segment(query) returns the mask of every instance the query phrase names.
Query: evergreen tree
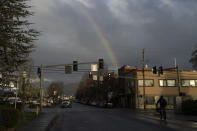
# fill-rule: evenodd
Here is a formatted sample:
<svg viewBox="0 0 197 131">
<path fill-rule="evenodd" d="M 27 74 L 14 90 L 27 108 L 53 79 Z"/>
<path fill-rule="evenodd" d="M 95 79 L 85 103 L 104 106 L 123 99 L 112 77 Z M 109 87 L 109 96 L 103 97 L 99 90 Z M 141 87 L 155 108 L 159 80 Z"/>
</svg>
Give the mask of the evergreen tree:
<svg viewBox="0 0 197 131">
<path fill-rule="evenodd" d="M 5 74 L 10 73 L 17 71 L 20 66 L 23 66 L 24 63 L 28 61 L 28 57 L 27 57 L 34 47 L 33 43 L 36 39 L 39 34 L 39 32 L 32 28 L 31 27 L 32 23 L 30 23 L 27 19 L 28 17 L 33 15 L 33 13 L 28 9 L 32 6 L 28 6 L 27 2 L 30 0 L 0 0 L 0 72 Z"/>
</svg>

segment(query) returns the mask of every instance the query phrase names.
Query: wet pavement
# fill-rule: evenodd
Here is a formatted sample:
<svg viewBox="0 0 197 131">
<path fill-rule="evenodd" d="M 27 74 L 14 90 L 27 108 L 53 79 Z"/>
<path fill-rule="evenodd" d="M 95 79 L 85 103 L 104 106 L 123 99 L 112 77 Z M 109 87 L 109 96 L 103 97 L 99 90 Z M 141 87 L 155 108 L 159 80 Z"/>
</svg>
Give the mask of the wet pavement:
<svg viewBox="0 0 197 131">
<path fill-rule="evenodd" d="M 57 120 L 55 125 L 49 130 L 54 131 L 56 130 L 61 131 L 65 131 L 63 130 L 70 131 L 122 131 L 120 130 L 129 131 L 145 131 L 143 130 L 150 131 L 175 131 L 173 130 L 183 131 L 187 130 L 188 131 L 196 131 L 197 129 L 195 123 L 194 123 L 190 121 L 176 120 L 170 119 L 166 121 L 161 121 L 157 115 L 153 116 L 149 114 L 134 111 L 130 109 L 112 109 L 100 108 L 74 103 L 73 108 L 67 109 L 67 108 L 63 110 L 60 116 Z"/>
<path fill-rule="evenodd" d="M 122 131 L 120 130 L 129 131 L 167 131 L 165 130 L 172 131 L 186 131 L 184 130 L 191 131 L 197 131 L 197 121 L 196 123 L 197 118 L 194 116 L 177 115 L 170 111 L 167 112 L 167 121 L 163 121 L 159 119 L 159 114 L 153 110 L 146 110 L 148 111 L 139 110 L 135 111 L 131 109 L 119 108 L 121 109 L 115 108 L 110 109 L 104 108 L 100 108 L 92 106 L 84 105 L 77 103 L 73 103 L 73 108 L 60 108 L 59 106 L 55 106 L 51 108 L 43 108 L 44 115 L 37 119 L 26 125 L 22 128 L 16 131 L 42 131 L 46 130 L 55 131 L 109 131 Z M 35 109 L 27 108 L 26 107 L 26 111 L 31 111 L 35 112 Z"/>
<path fill-rule="evenodd" d="M 16 130 L 17 131 L 43 131 L 47 130 L 52 121 L 55 117 L 57 114 L 55 113 L 43 113 L 41 116 L 33 120 L 32 122 L 28 123 L 22 127 Z"/>
</svg>

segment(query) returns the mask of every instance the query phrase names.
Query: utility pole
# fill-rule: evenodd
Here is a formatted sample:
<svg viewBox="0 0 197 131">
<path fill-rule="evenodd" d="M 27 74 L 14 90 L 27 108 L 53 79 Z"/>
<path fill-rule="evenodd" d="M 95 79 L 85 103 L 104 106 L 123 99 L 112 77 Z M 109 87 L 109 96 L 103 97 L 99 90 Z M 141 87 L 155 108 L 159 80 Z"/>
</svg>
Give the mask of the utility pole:
<svg viewBox="0 0 197 131">
<path fill-rule="evenodd" d="M 40 72 L 40 110 L 42 113 L 42 109 L 43 97 L 43 85 L 44 87 L 43 83 L 44 85 L 43 76 L 43 66 L 41 63 Z"/>
<path fill-rule="evenodd" d="M 182 113 L 182 98 L 181 87 L 180 74 L 179 68 L 177 63 L 176 69 L 177 73 L 178 87 L 178 97 L 176 97 L 176 102 L 175 106 L 176 112 L 180 113 L 181 111 Z"/>
<path fill-rule="evenodd" d="M 98 67 L 98 75 L 97 78 L 98 76 L 97 82 L 98 80 L 98 89 L 100 86 L 100 69 Z"/>
<path fill-rule="evenodd" d="M 143 93 L 144 105 L 144 109 L 146 109 L 146 102 L 145 89 L 145 64 L 144 60 L 145 62 L 144 58 L 145 60 L 144 54 L 145 50 L 143 47 L 142 58 L 143 56 L 142 61 L 143 66 L 142 64 L 143 67 L 142 71 L 143 77 Z"/>
<path fill-rule="evenodd" d="M 176 67 L 177 74 L 178 86 L 178 95 L 181 96 L 181 87 L 180 78 L 180 74 L 178 64 Z"/>
<path fill-rule="evenodd" d="M 98 72 L 97 77 L 97 82 L 98 86 L 97 84 L 98 88 L 96 91 L 96 99 L 100 99 L 98 97 L 99 95 L 98 90 L 100 87 L 100 71 L 99 62 L 98 65 L 98 69 L 97 74 Z"/>
</svg>

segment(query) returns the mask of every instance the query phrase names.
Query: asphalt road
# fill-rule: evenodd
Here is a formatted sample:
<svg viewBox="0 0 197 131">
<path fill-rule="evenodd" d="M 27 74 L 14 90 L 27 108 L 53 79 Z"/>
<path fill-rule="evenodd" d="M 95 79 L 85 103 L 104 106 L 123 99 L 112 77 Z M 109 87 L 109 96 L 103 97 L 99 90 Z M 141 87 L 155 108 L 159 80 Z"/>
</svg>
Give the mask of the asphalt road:
<svg viewBox="0 0 197 131">
<path fill-rule="evenodd" d="M 173 129 L 173 126 L 168 126 L 168 122 L 158 120 L 154 120 L 148 119 L 135 112 L 130 109 L 113 109 L 99 108 L 80 104 L 76 103 L 73 103 L 73 108 L 57 109 L 62 111 L 59 113 L 59 117 L 54 125 L 50 130 L 53 131 L 174 131 L 176 128 Z"/>
</svg>

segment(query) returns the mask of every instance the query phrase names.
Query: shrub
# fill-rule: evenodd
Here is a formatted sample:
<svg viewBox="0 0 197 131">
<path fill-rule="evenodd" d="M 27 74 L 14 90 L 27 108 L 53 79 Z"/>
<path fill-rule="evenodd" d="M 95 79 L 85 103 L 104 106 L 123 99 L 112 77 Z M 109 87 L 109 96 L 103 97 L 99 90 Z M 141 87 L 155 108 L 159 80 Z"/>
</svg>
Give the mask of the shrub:
<svg viewBox="0 0 197 131">
<path fill-rule="evenodd" d="M 183 100 L 182 106 L 182 110 L 184 114 L 193 115 L 197 115 L 197 100 L 185 100 L 184 102 Z"/>
<path fill-rule="evenodd" d="M 2 122 L 3 126 L 7 128 L 11 128 L 15 126 L 20 118 L 20 114 L 18 110 L 13 108 L 3 108 L 5 109 L 1 109 L 2 115 Z"/>
</svg>

